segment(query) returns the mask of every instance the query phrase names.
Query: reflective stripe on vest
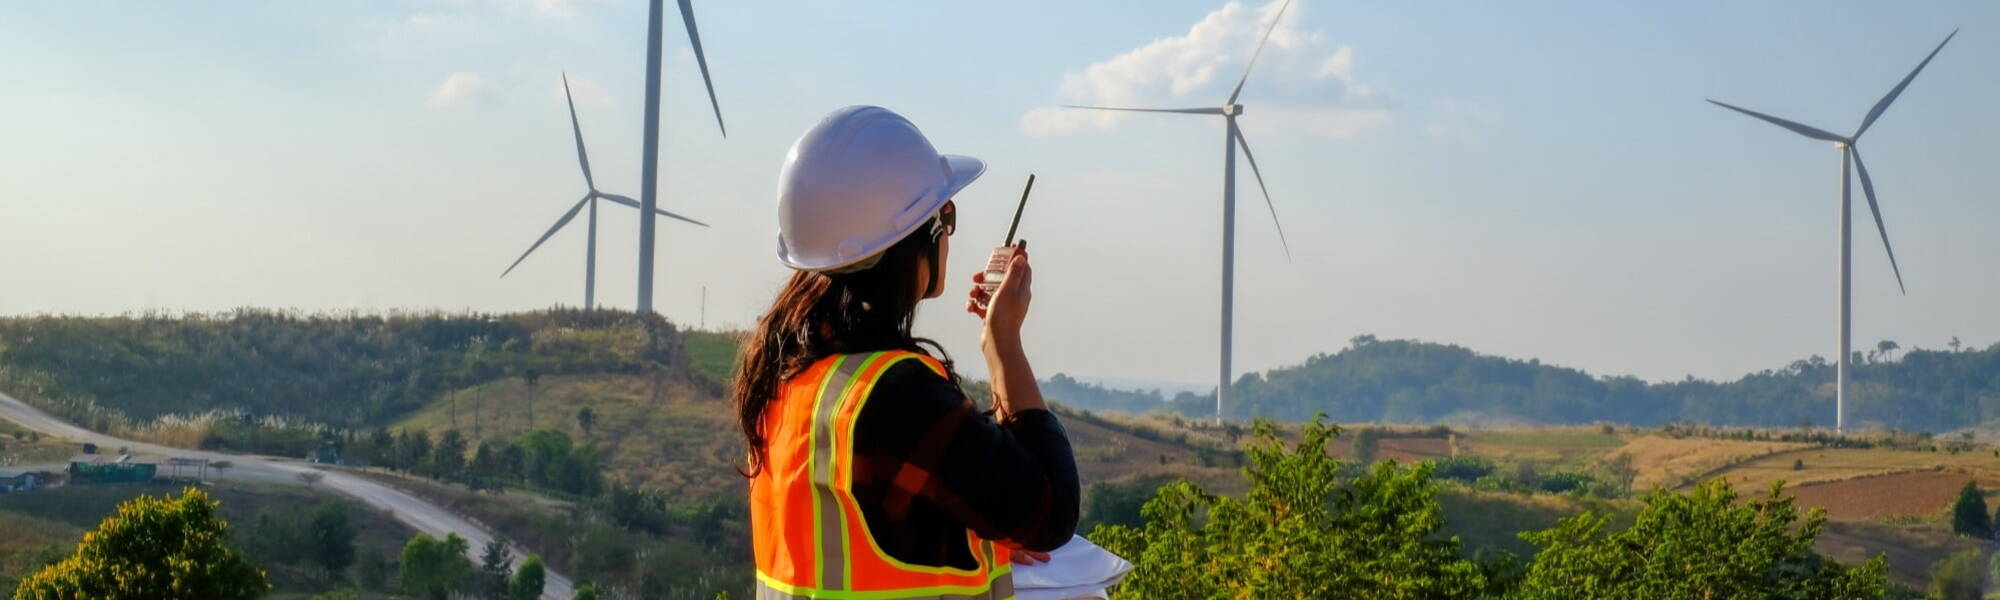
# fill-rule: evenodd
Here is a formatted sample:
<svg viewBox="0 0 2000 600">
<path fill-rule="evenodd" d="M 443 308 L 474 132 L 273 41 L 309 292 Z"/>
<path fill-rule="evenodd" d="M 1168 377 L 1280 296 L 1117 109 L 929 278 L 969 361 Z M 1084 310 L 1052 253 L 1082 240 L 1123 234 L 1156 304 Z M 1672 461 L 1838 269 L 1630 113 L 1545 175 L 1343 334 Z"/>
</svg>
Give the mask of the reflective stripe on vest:
<svg viewBox="0 0 2000 600">
<path fill-rule="evenodd" d="M 902 350 L 827 357 L 784 383 L 766 417 L 767 465 L 751 483 L 751 517 L 757 565 L 756 597 L 760 599 L 824 598 L 838 600 L 1000 600 L 1014 597 L 1009 550 L 967 532 L 967 543 L 978 564 L 973 570 L 908 564 L 891 557 L 875 543 L 851 490 L 854 424 L 881 374 L 903 360 L 918 360 L 942 376 L 943 366 L 926 356 Z"/>
</svg>

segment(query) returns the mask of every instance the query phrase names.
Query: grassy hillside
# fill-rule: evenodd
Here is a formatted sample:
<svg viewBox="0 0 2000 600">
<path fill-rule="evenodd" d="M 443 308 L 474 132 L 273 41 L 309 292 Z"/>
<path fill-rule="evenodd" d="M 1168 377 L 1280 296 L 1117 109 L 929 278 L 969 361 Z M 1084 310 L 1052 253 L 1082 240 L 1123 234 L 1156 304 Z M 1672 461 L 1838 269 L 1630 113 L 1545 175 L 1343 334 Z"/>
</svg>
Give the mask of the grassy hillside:
<svg viewBox="0 0 2000 600">
<path fill-rule="evenodd" d="M 467 436 L 513 438 L 528 430 L 531 400 L 535 428 L 555 428 L 602 451 L 607 460 L 607 476 L 614 482 L 658 488 L 684 500 L 742 494 L 743 478 L 734 471 L 744 454 L 734 414 L 715 385 L 671 380 L 655 388 L 653 381 L 628 375 L 543 377 L 531 388 L 523 378 L 508 378 L 452 393 L 395 424 L 393 429 L 421 429 L 435 434 L 454 429 Z M 1197 432 L 1177 431 L 1168 421 L 1062 410 L 1085 481 L 1101 481 L 1117 477 L 1153 474 L 1182 475 L 1233 490 L 1238 462 L 1226 444 Z M 587 436 L 576 416 L 585 407 L 591 409 L 596 421 Z"/>
<path fill-rule="evenodd" d="M 221 411 L 271 415 L 343 427 L 358 427 L 389 422 L 435 400 L 444 391 L 529 372 L 547 375 L 686 371 L 688 365 L 677 329 L 662 319 L 612 311 L 557 310 L 514 314 L 298 314 L 274 311 L 242 310 L 226 314 L 0 318 L 0 389 L 100 431 L 165 415 Z"/>
<path fill-rule="evenodd" d="M 504 379 L 452 393 L 396 423 L 393 429 L 422 429 L 436 434 L 453 429 L 476 439 L 497 437 L 511 439 L 529 430 L 531 401 L 535 429 L 559 429 L 581 443 L 588 443 L 603 451 L 608 463 L 607 473 L 614 482 L 651 486 L 691 498 L 726 493 L 740 493 L 743 479 L 730 468 L 741 460 L 743 451 L 733 415 L 713 387 L 677 380 L 657 386 L 650 379 L 622 375 L 542 377 L 532 388 L 521 378 Z M 583 408 L 590 408 L 596 420 L 587 436 L 576 417 Z"/>
</svg>

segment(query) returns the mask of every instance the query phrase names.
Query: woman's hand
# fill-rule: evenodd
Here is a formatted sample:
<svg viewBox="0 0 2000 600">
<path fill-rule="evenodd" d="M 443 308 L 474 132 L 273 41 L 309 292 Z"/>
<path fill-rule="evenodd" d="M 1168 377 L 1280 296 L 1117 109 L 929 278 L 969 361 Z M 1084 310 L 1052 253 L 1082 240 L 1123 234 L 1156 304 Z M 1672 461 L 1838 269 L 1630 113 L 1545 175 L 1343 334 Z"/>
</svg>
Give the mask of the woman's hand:
<svg viewBox="0 0 2000 600">
<path fill-rule="evenodd" d="M 985 322 L 981 337 L 989 342 L 1000 340 L 1018 343 L 1020 330 L 1025 320 L 1032 298 L 1032 270 L 1025 248 L 1015 247 L 1000 287 L 990 293 L 982 285 L 985 281 L 985 271 L 975 273 L 973 278 L 975 285 L 969 295 L 967 310 L 983 318 Z"/>
</svg>

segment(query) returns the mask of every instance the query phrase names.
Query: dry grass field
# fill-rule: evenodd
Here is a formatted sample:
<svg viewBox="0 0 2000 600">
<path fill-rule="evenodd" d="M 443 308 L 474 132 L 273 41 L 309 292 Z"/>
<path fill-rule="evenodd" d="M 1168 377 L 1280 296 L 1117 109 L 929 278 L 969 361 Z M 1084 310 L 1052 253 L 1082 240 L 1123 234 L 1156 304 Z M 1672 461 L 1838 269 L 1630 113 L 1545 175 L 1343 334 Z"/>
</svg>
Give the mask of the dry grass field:
<svg viewBox="0 0 2000 600">
<path fill-rule="evenodd" d="M 1636 438 L 1603 456 L 1607 460 L 1621 454 L 1630 456 L 1637 473 L 1633 485 L 1633 490 L 1647 490 L 1656 487 L 1679 488 L 1696 480 L 1706 478 L 1727 467 L 1772 454 L 1810 447 L 1800 443 L 1725 440 L 1705 438 L 1677 438 L 1649 435 Z M 1747 485 L 1732 478 L 1731 482 L 1740 490 L 1763 489 L 1758 485 Z"/>
<path fill-rule="evenodd" d="M 2000 485 L 2000 458 L 1989 448 L 1955 454 L 1944 452 L 1925 452 L 1889 449 L 1825 449 L 1813 448 L 1757 458 L 1733 466 L 1720 473 L 1740 488 L 1762 489 L 1774 481 L 1783 480 L 1792 485 L 1841 480 L 1894 473 L 1940 469 L 1963 473 L 1989 489 Z M 1795 461 L 1804 468 L 1794 470 Z"/>
<path fill-rule="evenodd" d="M 1615 430 L 1607 433 L 1601 427 L 1579 426 L 1575 427 L 1545 427 L 1473 430 L 1459 438 L 1460 452 L 1485 456 L 1501 462 L 1531 461 L 1561 468 L 1580 468 L 1591 464 L 1607 453 L 1627 443 L 1627 436 Z"/>
</svg>

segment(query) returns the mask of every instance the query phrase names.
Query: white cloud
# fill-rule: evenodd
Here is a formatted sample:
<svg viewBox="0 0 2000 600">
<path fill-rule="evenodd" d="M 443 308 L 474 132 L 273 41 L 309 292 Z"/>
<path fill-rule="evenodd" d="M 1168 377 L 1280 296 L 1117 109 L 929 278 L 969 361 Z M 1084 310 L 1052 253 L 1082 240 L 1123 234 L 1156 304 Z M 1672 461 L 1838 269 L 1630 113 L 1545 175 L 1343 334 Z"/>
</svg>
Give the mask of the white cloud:
<svg viewBox="0 0 2000 600">
<path fill-rule="evenodd" d="M 1219 104 L 1229 93 L 1271 21 L 1276 17 L 1283 0 L 1275 0 L 1255 9 L 1234 1 L 1205 16 L 1182 35 L 1163 38 L 1064 76 L 1059 89 L 1064 104 L 1152 107 Z M 1300 7 L 1294 6 L 1271 32 L 1269 42 L 1258 62 L 1251 86 L 1279 83 L 1286 97 L 1324 99 L 1316 104 L 1279 108 L 1263 102 L 1253 113 L 1282 114 L 1299 120 L 1296 128 L 1341 138 L 1389 126 L 1394 116 L 1387 108 L 1360 106 L 1376 93 L 1373 86 L 1354 81 L 1354 51 L 1349 45 L 1328 43 L 1321 32 L 1298 29 Z M 1029 134 L 1046 135 L 1092 128 L 1109 129 L 1133 114 L 1045 107 L 1031 110 L 1022 117 L 1021 126 Z"/>
<path fill-rule="evenodd" d="M 481 103 L 488 99 L 488 91 L 478 74 L 466 72 L 457 72 L 448 76 L 429 97 L 429 105 L 434 108 L 447 109 Z"/>
</svg>

